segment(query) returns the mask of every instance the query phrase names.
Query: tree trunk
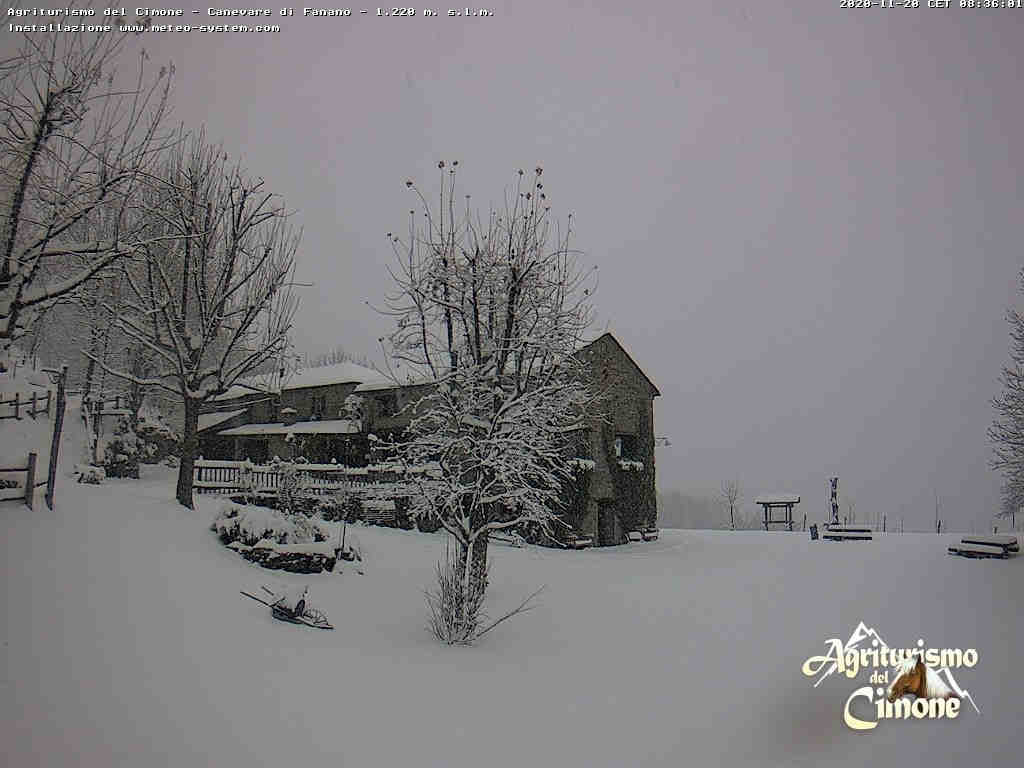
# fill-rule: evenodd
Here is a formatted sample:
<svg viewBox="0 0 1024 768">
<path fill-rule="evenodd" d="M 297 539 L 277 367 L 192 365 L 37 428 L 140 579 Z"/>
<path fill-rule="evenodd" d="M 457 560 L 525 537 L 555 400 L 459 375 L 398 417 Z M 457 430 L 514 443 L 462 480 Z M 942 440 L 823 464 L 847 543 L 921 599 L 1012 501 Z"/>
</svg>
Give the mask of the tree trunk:
<svg viewBox="0 0 1024 768">
<path fill-rule="evenodd" d="M 176 498 L 178 502 L 189 509 L 193 509 L 193 478 L 194 462 L 198 449 L 198 443 L 197 432 L 200 401 L 186 396 L 184 400 L 185 414 L 182 446 L 176 492 Z"/>
<path fill-rule="evenodd" d="M 488 539 L 486 534 L 481 534 L 473 543 L 472 561 L 469 572 L 470 583 L 481 585 L 486 592 L 487 581 L 486 567 L 487 561 Z M 460 572 L 465 573 L 469 549 L 469 545 L 461 545 L 459 559 Z"/>
<path fill-rule="evenodd" d="M 481 585 L 482 591 L 486 592 L 487 582 L 487 565 L 488 543 L 488 536 L 486 533 L 480 535 L 474 543 L 471 576 L 477 584 Z"/>
<path fill-rule="evenodd" d="M 467 636 L 472 635 L 479 627 L 472 627 L 474 619 L 479 617 L 479 609 L 487 588 L 487 575 L 486 571 L 488 539 L 486 534 L 480 534 L 473 543 L 471 556 L 469 543 L 460 544 L 459 561 L 459 571 L 462 575 L 463 591 L 457 612 L 457 617 Z M 474 600 L 474 596 L 479 596 L 479 600 Z"/>
</svg>

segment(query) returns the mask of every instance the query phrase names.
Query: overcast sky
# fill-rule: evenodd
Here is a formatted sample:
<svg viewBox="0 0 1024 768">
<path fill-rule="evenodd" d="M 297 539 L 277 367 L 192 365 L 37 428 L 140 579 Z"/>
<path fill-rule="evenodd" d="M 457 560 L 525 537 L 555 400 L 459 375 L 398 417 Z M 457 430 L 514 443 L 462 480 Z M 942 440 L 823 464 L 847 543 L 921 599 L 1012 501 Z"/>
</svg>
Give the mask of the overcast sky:
<svg viewBox="0 0 1024 768">
<path fill-rule="evenodd" d="M 286 199 L 304 230 L 300 277 L 316 284 L 303 292 L 297 336 L 309 352 L 338 344 L 371 356 L 388 324 L 365 305 L 387 291 L 388 231 L 404 228 L 412 200 L 404 180 L 434 184 L 438 159 L 459 160 L 464 189 L 481 205 L 499 201 L 518 169 L 542 165 L 553 214 L 573 213 L 584 262 L 599 266 L 598 329 L 613 330 L 663 393 L 656 403 L 656 431 L 673 442 L 658 451 L 658 483 L 663 490 L 714 491 L 724 479 L 738 478 L 748 501 L 761 491 L 796 491 L 810 519 L 823 516 L 827 476 L 839 474 L 841 496 L 855 499 L 857 517 L 906 516 L 908 529 L 931 524 L 936 493 L 952 526 L 986 525 L 998 507 L 999 478 L 987 468 L 990 402 L 1009 349 L 1005 310 L 1016 299 L 1015 276 L 1022 263 L 1024 10 L 839 9 L 839 0 L 774 3 L 558 3 L 496 2 L 489 18 L 405 18 L 282 18 L 280 34 L 148 33 L 141 38 L 155 61 L 173 60 L 177 69 L 176 118 L 207 131 Z"/>
</svg>

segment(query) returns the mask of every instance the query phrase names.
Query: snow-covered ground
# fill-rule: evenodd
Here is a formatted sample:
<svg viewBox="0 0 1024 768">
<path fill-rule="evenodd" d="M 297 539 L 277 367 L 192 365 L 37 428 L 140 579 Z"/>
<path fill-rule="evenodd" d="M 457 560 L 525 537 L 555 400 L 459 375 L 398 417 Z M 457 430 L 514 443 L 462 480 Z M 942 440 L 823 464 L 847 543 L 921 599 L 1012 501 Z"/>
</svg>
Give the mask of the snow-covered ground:
<svg viewBox="0 0 1024 768">
<path fill-rule="evenodd" d="M 489 606 L 496 615 L 544 583 L 537 608 L 498 627 L 473 648 L 442 648 L 426 633 L 423 596 L 444 543 L 443 536 L 374 528 L 356 528 L 367 556 L 366 572 L 300 576 L 263 571 L 222 546 L 207 528 L 216 504 L 206 496 L 195 513 L 172 503 L 173 471 L 148 466 L 141 481 L 112 481 L 97 487 L 61 482 L 56 510 L 0 504 L 4 522 L 0 734 L 5 766 L 471 766 L 1012 765 L 1020 758 L 1015 741 L 1021 717 L 1024 561 L 969 561 L 945 554 L 953 535 L 888 535 L 869 543 L 812 543 L 804 533 L 663 531 L 658 542 L 576 552 L 495 545 Z M 967 704 L 956 721 L 883 721 L 873 731 L 853 732 L 842 723 L 846 697 L 865 681 L 829 677 L 816 689 L 800 668 L 831 636 L 846 640 L 861 620 L 894 646 L 906 647 L 923 637 L 931 647 L 977 648 L 981 661 L 956 675 L 981 709 L 980 717 Z M 261 585 L 310 585 L 310 603 L 325 611 L 338 629 L 330 632 L 277 622 L 266 608 L 237 594 Z"/>
</svg>

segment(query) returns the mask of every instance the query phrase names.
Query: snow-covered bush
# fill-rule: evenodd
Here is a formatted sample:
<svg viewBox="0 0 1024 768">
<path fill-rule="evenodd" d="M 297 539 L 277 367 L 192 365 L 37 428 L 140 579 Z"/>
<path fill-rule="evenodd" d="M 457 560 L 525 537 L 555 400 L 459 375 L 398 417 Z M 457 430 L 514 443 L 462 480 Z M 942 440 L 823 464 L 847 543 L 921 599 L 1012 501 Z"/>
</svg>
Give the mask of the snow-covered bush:
<svg viewBox="0 0 1024 768">
<path fill-rule="evenodd" d="M 229 544 L 237 541 L 250 547 L 265 539 L 281 544 L 300 544 L 326 541 L 329 534 L 314 521 L 303 516 L 289 515 L 267 507 L 238 504 L 229 501 L 223 507 L 211 525 L 211 529 L 218 534 L 224 544 Z"/>
<path fill-rule="evenodd" d="M 328 533 L 315 522 L 301 515 L 286 515 L 277 510 L 261 506 L 226 503 L 210 526 L 223 543 L 249 560 L 267 568 L 300 573 L 316 573 L 333 570 L 336 560 L 333 544 L 328 541 Z"/>
<path fill-rule="evenodd" d="M 302 513 L 310 516 L 316 510 L 316 500 L 311 492 L 311 486 L 308 473 L 302 469 L 294 462 L 274 461 L 273 466 L 278 476 L 277 496 L 279 509 L 287 513 Z"/>
<path fill-rule="evenodd" d="M 445 558 L 436 564 L 436 587 L 425 591 L 428 613 L 428 629 L 436 639 L 449 645 L 469 645 L 479 636 L 480 624 L 484 618 L 482 609 L 485 594 L 487 577 L 485 572 L 482 579 L 469 579 L 468 590 L 464 584 L 464 570 L 456 554 L 446 549 Z"/>
<path fill-rule="evenodd" d="M 143 453 L 143 442 L 132 429 L 128 420 L 121 418 L 115 430 L 114 435 L 108 439 L 103 440 L 103 464 L 107 477 L 139 479 L 139 463 Z"/>
<path fill-rule="evenodd" d="M 103 467 L 88 465 L 75 465 L 74 473 L 78 483 L 98 485 L 102 484 L 106 478 L 106 473 Z"/>
<path fill-rule="evenodd" d="M 147 418 L 139 422 L 136 433 L 145 444 L 145 451 L 142 458 L 145 463 L 162 463 L 169 456 L 177 456 L 180 451 L 181 438 L 171 427 L 159 420 L 155 421 Z"/>
<path fill-rule="evenodd" d="M 335 493 L 322 496 L 317 499 L 319 514 L 324 521 L 342 521 L 353 523 L 361 517 L 363 509 L 362 499 L 359 493 L 355 491 L 340 491 Z"/>
</svg>

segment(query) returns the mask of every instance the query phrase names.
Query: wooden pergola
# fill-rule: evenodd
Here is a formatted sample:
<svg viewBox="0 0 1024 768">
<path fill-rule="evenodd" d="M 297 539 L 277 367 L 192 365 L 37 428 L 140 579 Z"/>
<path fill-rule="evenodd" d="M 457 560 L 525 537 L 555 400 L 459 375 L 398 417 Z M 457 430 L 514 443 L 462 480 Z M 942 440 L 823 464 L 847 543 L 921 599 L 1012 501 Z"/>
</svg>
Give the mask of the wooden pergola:
<svg viewBox="0 0 1024 768">
<path fill-rule="evenodd" d="M 793 530 L 793 507 L 801 502 L 800 496 L 793 494 L 767 494 L 756 497 L 755 503 L 763 507 L 763 523 L 766 531 L 770 525 L 786 525 L 789 531 Z"/>
</svg>

